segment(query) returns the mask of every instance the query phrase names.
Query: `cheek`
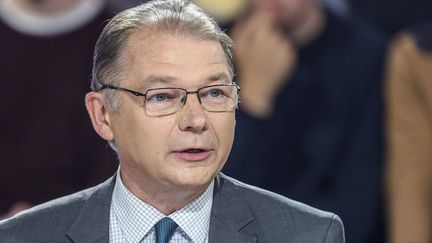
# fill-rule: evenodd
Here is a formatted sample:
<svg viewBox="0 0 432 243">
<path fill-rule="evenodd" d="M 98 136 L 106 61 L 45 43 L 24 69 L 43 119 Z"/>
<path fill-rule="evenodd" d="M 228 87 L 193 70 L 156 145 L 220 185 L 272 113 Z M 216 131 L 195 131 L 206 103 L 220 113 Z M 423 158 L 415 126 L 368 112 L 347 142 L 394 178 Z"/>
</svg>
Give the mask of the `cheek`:
<svg viewBox="0 0 432 243">
<path fill-rule="evenodd" d="M 173 119 L 169 119 L 158 117 L 153 118 L 151 117 L 146 117 L 145 114 L 140 114 L 128 117 L 121 122 L 122 126 L 118 134 L 122 141 L 126 146 L 132 150 L 131 153 L 134 153 L 136 157 L 141 158 L 145 157 L 148 158 L 159 158 L 164 154 L 166 146 L 168 140 L 175 122 Z M 141 111 L 133 111 L 137 113 Z"/>
<path fill-rule="evenodd" d="M 166 147 L 167 143 L 174 132 L 173 131 L 176 127 L 176 123 L 175 119 L 170 118 L 166 117 L 155 117 L 157 118 L 146 119 L 145 124 L 142 129 L 144 131 L 140 134 L 144 139 L 149 138 L 149 141 L 146 143 L 151 147 L 160 149 Z"/>
<path fill-rule="evenodd" d="M 229 151 L 231 147 L 233 142 L 234 137 L 235 125 L 235 117 L 234 113 L 230 114 L 227 114 L 227 116 L 219 116 L 214 118 L 212 125 L 216 136 L 221 146 L 222 147 L 228 149 Z"/>
<path fill-rule="evenodd" d="M 141 125 L 135 126 L 133 130 L 130 127 L 130 137 L 125 139 L 133 140 L 133 144 L 131 144 L 131 152 L 133 155 L 133 160 L 137 162 L 140 166 L 144 166 L 149 171 L 154 171 L 151 173 L 160 173 L 168 168 L 162 163 L 166 158 L 169 148 L 168 143 L 170 140 L 171 133 L 174 122 L 166 120 L 162 118 L 148 119 L 141 121 Z"/>
</svg>

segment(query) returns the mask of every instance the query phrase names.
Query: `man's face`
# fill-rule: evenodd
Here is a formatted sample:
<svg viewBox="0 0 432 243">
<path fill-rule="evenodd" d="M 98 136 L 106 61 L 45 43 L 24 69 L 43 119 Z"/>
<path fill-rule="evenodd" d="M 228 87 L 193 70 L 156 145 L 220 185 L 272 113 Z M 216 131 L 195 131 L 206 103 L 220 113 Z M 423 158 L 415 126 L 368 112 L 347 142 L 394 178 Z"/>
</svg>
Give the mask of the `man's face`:
<svg viewBox="0 0 432 243">
<path fill-rule="evenodd" d="M 153 190 L 180 189 L 194 189 L 207 187 L 214 177 L 222 168 L 229 154 L 234 139 L 235 117 L 234 112 L 208 112 L 202 108 L 195 94 L 189 94 L 186 103 L 179 112 L 167 116 L 151 117 L 146 115 L 143 97 L 137 97 L 121 91 L 121 103 L 119 111 L 110 113 L 110 121 L 117 147 L 123 174 L 144 183 Z M 214 79 L 215 76 L 230 76 L 226 59 L 223 51 L 219 43 L 215 41 L 203 41 L 192 38 L 180 37 L 169 35 L 149 35 L 145 33 L 137 33 L 132 35 L 124 52 L 127 57 L 128 63 L 125 80 L 121 82 L 120 86 L 143 92 L 151 88 L 176 87 L 194 91 L 204 86 L 216 84 L 225 84 L 230 82 L 230 78 Z"/>
</svg>

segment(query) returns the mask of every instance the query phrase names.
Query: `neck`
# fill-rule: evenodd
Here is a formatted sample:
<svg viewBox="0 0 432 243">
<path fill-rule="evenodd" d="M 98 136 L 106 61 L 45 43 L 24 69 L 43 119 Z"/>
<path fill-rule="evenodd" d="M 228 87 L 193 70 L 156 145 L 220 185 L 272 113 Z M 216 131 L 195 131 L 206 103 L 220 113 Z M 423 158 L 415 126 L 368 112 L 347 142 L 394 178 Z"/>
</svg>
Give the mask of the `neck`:
<svg viewBox="0 0 432 243">
<path fill-rule="evenodd" d="M 315 3 L 314 5 L 305 17 L 303 21 L 299 23 L 297 27 L 289 33 L 291 37 L 298 46 L 304 46 L 308 44 L 314 40 L 320 35 L 324 28 L 327 21 L 327 17 L 322 7 Z"/>
<path fill-rule="evenodd" d="M 39 1 L 31 0 L 16 0 L 11 2 L 16 5 L 16 7 L 26 12 L 38 15 L 50 16 L 51 15 L 58 15 L 68 11 L 77 5 L 81 0 L 37 0 Z"/>
<path fill-rule="evenodd" d="M 121 168 L 120 172 L 123 183 L 128 190 L 139 199 L 157 209 L 164 214 L 168 215 L 184 207 L 203 194 L 209 186 L 211 182 L 204 186 L 197 188 L 181 188 L 170 186 L 161 187 L 159 183 L 153 183 L 145 178 L 141 178 L 131 173 L 127 170 Z"/>
</svg>

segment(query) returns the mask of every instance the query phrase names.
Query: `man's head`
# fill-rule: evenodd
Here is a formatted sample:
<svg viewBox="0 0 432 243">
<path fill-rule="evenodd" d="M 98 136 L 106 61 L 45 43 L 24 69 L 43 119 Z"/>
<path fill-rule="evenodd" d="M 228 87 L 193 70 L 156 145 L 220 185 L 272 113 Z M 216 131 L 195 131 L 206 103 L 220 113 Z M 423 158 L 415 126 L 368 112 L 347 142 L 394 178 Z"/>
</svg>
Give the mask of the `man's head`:
<svg viewBox="0 0 432 243">
<path fill-rule="evenodd" d="M 129 53 L 123 52 L 132 34 L 138 32 L 147 32 L 149 36 L 155 34 L 165 33 L 180 37 L 193 37 L 200 40 L 210 40 L 219 42 L 225 54 L 230 70 L 231 75 L 233 75 L 233 69 L 231 49 L 233 44 L 230 38 L 223 32 L 219 28 L 215 22 L 197 7 L 185 0 L 175 0 L 173 1 L 164 0 L 160 1 L 155 1 L 133 8 L 124 11 L 120 13 L 111 20 L 104 29 L 99 38 L 95 48 L 91 89 L 94 91 L 100 89 L 102 80 L 106 84 L 118 84 L 123 78 L 124 72 L 120 72 L 129 66 L 125 57 Z M 111 108 L 117 110 L 118 100 L 118 96 L 116 92 L 107 92 Z"/>
<path fill-rule="evenodd" d="M 92 86 L 93 91 L 86 96 L 86 105 L 96 132 L 107 141 L 114 140 L 121 165 L 123 176 L 142 191 L 169 191 L 174 189 L 201 190 L 205 188 L 222 168 L 227 158 L 233 142 L 235 122 L 234 111 L 237 104 L 237 90 L 232 84 L 233 73 L 230 38 L 218 28 L 212 20 L 195 6 L 184 0 L 153 1 L 125 11 L 112 19 L 104 29 L 97 43 L 94 58 Z M 180 88 L 167 90 L 163 88 Z M 212 87 L 203 89 L 206 85 Z"/>
</svg>

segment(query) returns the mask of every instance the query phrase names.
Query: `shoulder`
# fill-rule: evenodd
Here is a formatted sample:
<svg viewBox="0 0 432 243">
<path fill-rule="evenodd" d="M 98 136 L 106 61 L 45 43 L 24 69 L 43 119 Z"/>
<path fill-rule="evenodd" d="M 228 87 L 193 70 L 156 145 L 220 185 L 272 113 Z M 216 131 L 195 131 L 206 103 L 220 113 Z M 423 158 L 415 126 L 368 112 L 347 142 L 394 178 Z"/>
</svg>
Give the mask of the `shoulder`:
<svg viewBox="0 0 432 243">
<path fill-rule="evenodd" d="M 308 221 L 327 222 L 337 217 L 335 214 L 323 211 L 312 207 L 302 203 L 272 192 L 253 186 L 244 183 L 224 175 L 220 175 L 221 179 L 225 181 L 225 183 L 230 184 L 234 187 L 240 197 L 241 196 L 246 201 L 252 210 L 258 214 L 263 213 L 268 214 L 268 212 L 272 212 L 275 216 L 288 214 L 294 219 L 300 219 Z"/>
<path fill-rule="evenodd" d="M 261 238 L 265 234 L 279 234 L 280 239 L 285 238 L 291 238 L 293 242 L 314 242 L 318 241 L 329 242 L 344 242 L 344 233 L 343 224 L 340 218 L 333 213 L 323 211 L 266 190 L 246 184 L 224 175 L 220 175 L 220 180 L 229 188 L 233 191 L 232 196 L 239 197 L 235 200 L 238 202 L 244 201 L 247 206 L 254 216 L 255 229 L 259 229 L 262 233 Z"/>
<path fill-rule="evenodd" d="M 111 180 L 110 180 L 91 188 L 63 197 L 50 201 L 19 213 L 13 217 L 2 221 L 0 221 L 0 242 L 29 242 L 30 238 L 32 242 L 53 242 L 66 236 L 66 232 L 72 225 L 76 219 L 88 202 L 90 198 L 94 197 L 104 191 L 109 190 Z"/>
</svg>

